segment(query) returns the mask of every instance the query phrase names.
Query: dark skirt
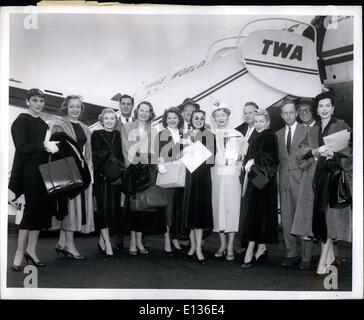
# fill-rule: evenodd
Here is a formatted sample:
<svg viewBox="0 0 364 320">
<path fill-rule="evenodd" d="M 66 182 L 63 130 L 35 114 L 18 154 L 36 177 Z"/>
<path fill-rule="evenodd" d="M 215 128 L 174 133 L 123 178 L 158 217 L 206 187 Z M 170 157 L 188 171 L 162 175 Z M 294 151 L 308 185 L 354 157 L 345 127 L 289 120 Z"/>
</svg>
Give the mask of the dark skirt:
<svg viewBox="0 0 364 320">
<path fill-rule="evenodd" d="M 248 180 L 246 192 L 242 200 L 242 210 L 240 218 L 240 224 L 239 233 L 242 241 L 254 241 L 258 243 L 278 243 L 278 215 L 277 192 L 277 187 L 276 176 L 274 176 L 262 190 L 255 187 L 252 182 Z"/>
<path fill-rule="evenodd" d="M 95 212 L 95 225 L 97 229 L 101 229 L 108 228 L 111 234 L 115 233 L 119 233 L 121 228 L 121 191 L 118 186 L 114 186 L 101 177 L 98 177 L 95 181 L 93 188 L 94 194 L 96 200 L 97 208 Z"/>
<path fill-rule="evenodd" d="M 48 195 L 39 171 L 39 167 L 40 165 L 48 162 L 48 157 L 28 158 L 23 164 L 23 181 L 24 189 L 25 207 L 22 220 L 19 226 L 19 229 L 30 230 L 39 230 L 51 228 L 52 214 L 56 211 L 57 205 L 54 197 Z"/>
<path fill-rule="evenodd" d="M 132 211 L 130 207 L 130 197 L 126 197 L 124 206 L 124 210 L 121 225 L 122 223 L 122 231 L 130 231 L 141 232 L 147 234 L 164 234 L 166 231 L 166 217 L 165 208 L 157 208 L 153 211 Z"/>
<path fill-rule="evenodd" d="M 183 201 L 182 214 L 185 220 L 185 227 L 188 229 L 200 229 L 209 230 L 213 228 L 212 198 L 212 188 L 210 166 L 203 164 L 191 174 L 187 170 L 186 177 L 186 182 L 184 190 Z"/>
</svg>

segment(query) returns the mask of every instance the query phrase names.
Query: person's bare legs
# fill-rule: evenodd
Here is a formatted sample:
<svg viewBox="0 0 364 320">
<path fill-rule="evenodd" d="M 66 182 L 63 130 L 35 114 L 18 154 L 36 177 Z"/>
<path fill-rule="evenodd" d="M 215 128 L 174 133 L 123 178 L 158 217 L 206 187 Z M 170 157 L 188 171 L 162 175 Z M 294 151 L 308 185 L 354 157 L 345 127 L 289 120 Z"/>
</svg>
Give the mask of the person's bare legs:
<svg viewBox="0 0 364 320">
<path fill-rule="evenodd" d="M 187 254 L 188 256 L 192 256 L 195 253 L 196 249 L 196 241 L 194 229 L 192 229 L 189 234 L 190 244 L 190 249 Z"/>
<path fill-rule="evenodd" d="M 226 240 L 226 236 L 224 232 L 219 232 L 220 246 L 218 250 L 215 254 L 214 256 L 218 258 L 222 257 L 223 256 L 225 252 L 227 247 Z"/>
<path fill-rule="evenodd" d="M 129 252 L 131 253 L 135 253 L 137 252 L 136 241 L 136 232 L 131 230 L 130 235 Z"/>
<path fill-rule="evenodd" d="M 248 263 L 251 262 L 254 252 L 255 242 L 253 241 L 249 241 L 247 250 L 246 251 L 244 259 L 244 263 Z"/>
<path fill-rule="evenodd" d="M 202 252 L 202 243 L 203 233 L 203 229 L 195 229 L 194 232 L 195 232 L 196 242 L 196 254 L 199 261 L 204 260 L 204 256 Z"/>
<path fill-rule="evenodd" d="M 172 252 L 171 242 L 170 235 L 170 226 L 166 226 L 166 230 L 167 230 L 165 234 L 164 235 L 164 250 L 167 252 Z"/>
<path fill-rule="evenodd" d="M 38 230 L 31 230 L 29 233 L 28 240 L 27 249 L 26 247 L 26 252 L 32 257 L 34 261 L 39 262 L 39 259 L 36 252 L 37 245 L 40 231 Z"/>
<path fill-rule="evenodd" d="M 110 256 L 114 254 L 113 253 L 111 242 L 110 239 L 109 230 L 108 228 L 104 228 L 100 230 L 100 234 L 104 243 L 105 250 L 106 254 Z"/>
<path fill-rule="evenodd" d="M 72 231 L 68 231 L 67 229 L 66 234 L 66 245 L 67 251 L 73 255 L 74 256 L 80 256 L 80 255 L 75 245 L 74 238 L 74 232 Z"/>
<path fill-rule="evenodd" d="M 28 241 L 28 237 L 30 232 L 30 230 L 20 229 L 18 235 L 17 249 L 15 254 L 14 257 L 13 265 L 17 267 L 22 265 L 23 259 L 24 259 L 24 255 Z"/>
<path fill-rule="evenodd" d="M 235 232 L 229 232 L 228 235 L 227 253 L 227 260 L 234 260 L 234 244 Z"/>
<path fill-rule="evenodd" d="M 327 268 L 333 263 L 335 259 L 333 247 L 333 240 L 331 239 L 327 239 L 326 243 L 321 243 L 321 253 L 318 268 L 317 270 L 317 274 L 323 274 L 327 273 Z"/>
</svg>

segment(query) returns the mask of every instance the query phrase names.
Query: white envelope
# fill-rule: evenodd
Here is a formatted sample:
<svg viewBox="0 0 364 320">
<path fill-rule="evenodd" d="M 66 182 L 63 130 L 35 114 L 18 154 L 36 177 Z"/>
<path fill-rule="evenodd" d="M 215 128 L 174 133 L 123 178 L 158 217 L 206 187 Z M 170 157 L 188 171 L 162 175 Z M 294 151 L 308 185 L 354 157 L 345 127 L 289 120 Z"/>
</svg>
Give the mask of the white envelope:
<svg viewBox="0 0 364 320">
<path fill-rule="evenodd" d="M 333 151 L 334 152 L 338 152 L 348 147 L 350 138 L 350 131 L 349 133 L 346 129 L 341 131 L 340 131 L 325 137 L 323 137 L 324 142 L 326 147 Z"/>
<path fill-rule="evenodd" d="M 180 159 L 181 161 L 192 174 L 203 162 L 205 162 L 212 154 L 201 142 L 197 141 L 183 150 L 184 154 L 182 158 Z"/>
</svg>

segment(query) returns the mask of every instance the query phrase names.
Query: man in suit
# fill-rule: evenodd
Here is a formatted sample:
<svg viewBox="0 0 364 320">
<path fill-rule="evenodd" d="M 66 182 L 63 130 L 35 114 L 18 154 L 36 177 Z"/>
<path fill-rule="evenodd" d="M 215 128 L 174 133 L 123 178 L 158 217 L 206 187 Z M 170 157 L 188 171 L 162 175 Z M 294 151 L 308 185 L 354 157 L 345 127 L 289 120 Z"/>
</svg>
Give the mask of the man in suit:
<svg viewBox="0 0 364 320">
<path fill-rule="evenodd" d="M 252 102 L 246 102 L 243 108 L 243 113 L 244 123 L 240 125 L 235 129 L 242 133 L 249 143 L 254 139 L 257 134 L 257 132 L 254 127 L 254 115 L 259 109 L 258 105 L 256 103 Z"/>
<path fill-rule="evenodd" d="M 279 148 L 279 185 L 281 208 L 282 229 L 286 248 L 286 256 L 281 265 L 289 267 L 299 264 L 300 270 L 305 270 L 309 269 L 312 255 L 312 241 L 308 240 L 301 240 L 301 253 L 298 252 L 298 242 L 299 238 L 291 234 L 300 184 L 303 170 L 299 168 L 296 159 L 299 152 L 298 146 L 303 140 L 308 139 L 309 129 L 296 121 L 298 114 L 295 101 L 285 100 L 281 107 L 281 115 L 286 125 L 276 133 L 278 138 Z"/>
<path fill-rule="evenodd" d="M 120 117 L 117 122 L 116 126 L 116 130 L 119 130 L 121 133 L 121 128 L 123 124 L 130 122 L 132 122 L 132 111 L 134 107 L 134 98 L 129 95 L 125 94 L 122 94 L 119 100 Z"/>
<path fill-rule="evenodd" d="M 115 129 L 119 131 L 122 135 L 122 126 L 126 123 L 132 122 L 132 112 L 134 105 L 134 98 L 127 94 L 122 94 L 119 100 L 120 117 L 117 121 L 117 123 Z M 124 239 L 122 232 L 119 233 L 114 235 L 115 239 L 114 240 L 116 248 L 120 251 L 123 251 Z M 122 192 L 121 195 L 121 199 L 122 215 L 124 215 L 124 210 L 125 196 Z M 122 218 L 121 216 L 120 219 L 120 223 L 121 225 Z"/>
<path fill-rule="evenodd" d="M 314 101 L 311 99 L 301 98 L 298 103 L 298 115 L 303 125 L 307 127 L 311 127 L 315 125 L 317 123 L 316 122 L 313 116 Z"/>
</svg>

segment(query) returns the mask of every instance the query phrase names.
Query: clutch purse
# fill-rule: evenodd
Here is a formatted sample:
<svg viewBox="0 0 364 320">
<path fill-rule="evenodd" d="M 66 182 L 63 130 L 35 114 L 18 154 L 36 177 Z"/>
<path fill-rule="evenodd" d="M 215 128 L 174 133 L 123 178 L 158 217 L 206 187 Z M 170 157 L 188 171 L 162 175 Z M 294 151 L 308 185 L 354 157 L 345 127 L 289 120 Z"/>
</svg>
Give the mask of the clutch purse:
<svg viewBox="0 0 364 320">
<path fill-rule="evenodd" d="M 55 161 L 51 161 L 52 154 L 50 155 L 48 163 L 43 164 L 39 166 L 40 173 L 46 189 L 48 194 L 51 195 L 60 193 L 75 189 L 83 186 L 83 180 L 75 160 L 73 157 L 69 157 L 60 159 Z"/>
<path fill-rule="evenodd" d="M 168 203 L 167 201 L 167 197 L 165 189 L 154 185 L 153 185 L 143 191 L 137 192 L 135 198 L 131 198 L 130 202 L 131 210 L 134 211 L 155 211 L 156 208 L 166 207 Z"/>
<path fill-rule="evenodd" d="M 261 169 L 257 166 L 256 165 L 252 165 L 248 174 L 248 176 L 251 181 L 254 185 L 255 187 L 261 190 L 264 188 L 269 181 L 269 180 L 266 175 L 265 171 Z"/>
</svg>

